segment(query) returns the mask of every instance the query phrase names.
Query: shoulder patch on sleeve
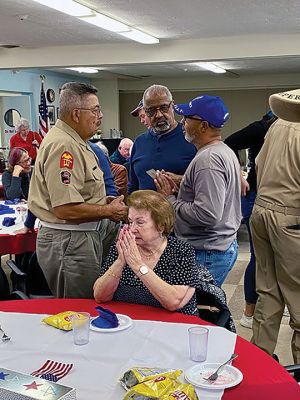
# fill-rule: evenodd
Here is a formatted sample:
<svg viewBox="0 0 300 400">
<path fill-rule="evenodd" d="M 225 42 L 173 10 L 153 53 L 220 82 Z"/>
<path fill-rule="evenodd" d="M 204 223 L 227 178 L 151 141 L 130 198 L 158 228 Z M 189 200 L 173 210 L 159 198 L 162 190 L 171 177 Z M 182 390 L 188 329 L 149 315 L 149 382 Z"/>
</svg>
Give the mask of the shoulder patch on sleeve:
<svg viewBox="0 0 300 400">
<path fill-rule="evenodd" d="M 60 162 L 60 168 L 64 168 L 73 169 L 73 165 L 74 161 L 73 155 L 70 152 L 66 151 L 61 155 Z"/>
<path fill-rule="evenodd" d="M 61 182 L 64 184 L 70 184 L 71 178 L 71 173 L 68 171 L 62 171 L 60 172 Z"/>
</svg>

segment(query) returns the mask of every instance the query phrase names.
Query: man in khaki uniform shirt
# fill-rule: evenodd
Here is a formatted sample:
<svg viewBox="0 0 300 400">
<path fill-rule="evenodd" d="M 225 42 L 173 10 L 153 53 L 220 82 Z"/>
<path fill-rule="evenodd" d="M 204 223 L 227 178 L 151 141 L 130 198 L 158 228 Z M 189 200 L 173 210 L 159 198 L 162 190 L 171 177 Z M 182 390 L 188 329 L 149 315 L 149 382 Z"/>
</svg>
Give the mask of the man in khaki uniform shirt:
<svg viewBox="0 0 300 400">
<path fill-rule="evenodd" d="M 99 166 L 97 158 L 89 146 L 87 141 L 99 127 L 103 116 L 96 93 L 97 89 L 90 85 L 78 83 L 68 83 L 62 87 L 60 99 L 60 118 L 46 136 L 39 151 L 30 184 L 29 201 L 29 209 L 40 219 L 41 223 L 37 239 L 37 254 L 39 263 L 44 273 L 53 295 L 57 297 L 74 297 L 93 298 L 93 285 L 98 276 L 103 253 L 107 251 L 117 232 L 117 226 L 113 221 L 117 222 L 125 218 L 127 214 L 127 208 L 123 202 L 123 195 L 109 202 L 106 195 L 102 172 Z"/>
<path fill-rule="evenodd" d="M 267 352 L 272 355 L 275 348 L 285 303 L 290 313 L 290 325 L 294 332 L 292 340 L 292 351 L 295 364 L 300 362 L 300 304 L 299 300 L 300 286 L 300 128 L 300 90 L 290 92 L 275 94 L 270 97 L 270 105 L 273 113 L 280 118 L 270 128 L 265 138 L 265 142 L 256 159 L 257 169 L 257 182 L 258 192 L 251 219 L 251 228 L 257 264 L 256 288 L 259 296 L 254 315 L 252 342 Z"/>
</svg>

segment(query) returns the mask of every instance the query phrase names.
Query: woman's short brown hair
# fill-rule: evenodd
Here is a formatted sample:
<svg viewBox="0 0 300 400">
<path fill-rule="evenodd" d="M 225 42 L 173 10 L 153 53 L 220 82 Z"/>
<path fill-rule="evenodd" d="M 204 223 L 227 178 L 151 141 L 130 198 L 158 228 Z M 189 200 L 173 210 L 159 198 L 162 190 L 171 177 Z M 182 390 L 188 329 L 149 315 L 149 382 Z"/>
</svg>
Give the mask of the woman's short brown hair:
<svg viewBox="0 0 300 400">
<path fill-rule="evenodd" d="M 162 234 L 167 237 L 171 232 L 173 228 L 175 220 L 175 214 L 172 205 L 159 193 L 152 190 L 139 190 L 134 192 L 128 197 L 127 201 L 127 205 L 137 210 L 145 210 L 149 211 L 152 218 L 158 230 L 163 230 Z"/>
</svg>

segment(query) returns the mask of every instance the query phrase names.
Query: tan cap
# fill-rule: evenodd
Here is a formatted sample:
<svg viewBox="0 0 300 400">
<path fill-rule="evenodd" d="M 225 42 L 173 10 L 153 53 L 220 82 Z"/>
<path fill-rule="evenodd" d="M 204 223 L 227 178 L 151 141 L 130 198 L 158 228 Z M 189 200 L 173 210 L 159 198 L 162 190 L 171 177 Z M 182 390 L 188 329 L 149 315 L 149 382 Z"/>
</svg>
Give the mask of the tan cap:
<svg viewBox="0 0 300 400">
<path fill-rule="evenodd" d="M 272 112 L 280 118 L 292 122 L 300 122 L 300 89 L 299 89 L 273 94 L 269 97 L 269 102 Z"/>
<path fill-rule="evenodd" d="M 137 117 L 139 116 L 139 112 L 143 107 L 143 102 L 141 99 L 140 101 L 135 109 L 133 109 L 130 113 L 132 116 Z"/>
</svg>

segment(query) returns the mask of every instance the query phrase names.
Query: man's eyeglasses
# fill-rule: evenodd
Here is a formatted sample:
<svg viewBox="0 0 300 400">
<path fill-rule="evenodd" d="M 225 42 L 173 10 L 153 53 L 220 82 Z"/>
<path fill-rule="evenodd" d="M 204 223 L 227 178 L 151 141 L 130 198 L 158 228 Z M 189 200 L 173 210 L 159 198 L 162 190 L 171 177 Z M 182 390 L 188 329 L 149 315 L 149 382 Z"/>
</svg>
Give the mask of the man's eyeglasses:
<svg viewBox="0 0 300 400">
<path fill-rule="evenodd" d="M 97 106 L 93 108 L 76 108 L 76 109 L 85 111 L 89 111 L 93 113 L 95 115 L 100 115 L 102 111 L 100 106 Z"/>
<path fill-rule="evenodd" d="M 187 119 L 195 120 L 200 122 L 204 122 L 203 121 L 202 119 L 191 116 L 183 116 L 182 120 L 184 121 L 182 122 L 186 122 Z"/>
<path fill-rule="evenodd" d="M 169 111 L 170 107 L 173 102 L 172 100 L 169 104 L 164 104 L 157 107 L 144 108 L 145 112 L 148 117 L 154 117 L 152 116 L 156 115 L 157 111 L 159 111 L 163 114 L 165 114 Z"/>
</svg>

